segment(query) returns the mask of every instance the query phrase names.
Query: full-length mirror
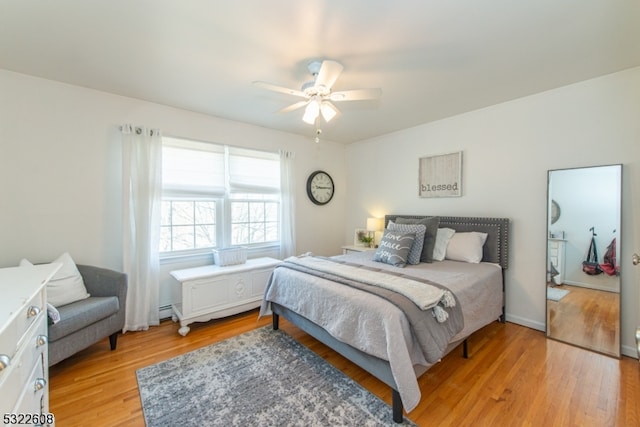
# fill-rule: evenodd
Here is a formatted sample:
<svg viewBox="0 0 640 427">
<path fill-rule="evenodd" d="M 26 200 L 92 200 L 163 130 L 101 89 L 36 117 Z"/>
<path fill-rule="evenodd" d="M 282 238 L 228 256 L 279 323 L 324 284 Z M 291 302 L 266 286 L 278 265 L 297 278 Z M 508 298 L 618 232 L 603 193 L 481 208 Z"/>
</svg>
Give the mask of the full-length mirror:
<svg viewBox="0 0 640 427">
<path fill-rule="evenodd" d="M 620 273 L 619 257 L 620 239 L 622 164 L 548 171 L 547 230 L 547 308 L 546 331 L 548 337 L 615 357 L 620 357 Z"/>
</svg>

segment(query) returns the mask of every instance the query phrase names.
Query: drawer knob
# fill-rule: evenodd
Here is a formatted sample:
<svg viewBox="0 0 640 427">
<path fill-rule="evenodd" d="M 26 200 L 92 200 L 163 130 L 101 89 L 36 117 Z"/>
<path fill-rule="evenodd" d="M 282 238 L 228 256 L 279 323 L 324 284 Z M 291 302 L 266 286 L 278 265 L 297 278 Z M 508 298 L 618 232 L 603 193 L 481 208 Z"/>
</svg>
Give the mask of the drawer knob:
<svg viewBox="0 0 640 427">
<path fill-rule="evenodd" d="M 45 335 L 38 335 L 36 339 L 36 342 L 37 346 L 42 346 L 48 343 L 48 337 Z"/>
<path fill-rule="evenodd" d="M 27 317 L 34 317 L 38 315 L 41 311 L 40 307 L 36 306 L 30 306 L 27 312 Z"/>
<path fill-rule="evenodd" d="M 1 371 L 5 369 L 10 365 L 11 359 L 8 355 L 2 354 L 0 354 L 0 371 Z"/>
<path fill-rule="evenodd" d="M 35 391 L 37 391 L 41 390 L 45 387 L 47 383 L 45 379 L 43 378 L 37 378 L 35 381 L 34 385 Z"/>
</svg>

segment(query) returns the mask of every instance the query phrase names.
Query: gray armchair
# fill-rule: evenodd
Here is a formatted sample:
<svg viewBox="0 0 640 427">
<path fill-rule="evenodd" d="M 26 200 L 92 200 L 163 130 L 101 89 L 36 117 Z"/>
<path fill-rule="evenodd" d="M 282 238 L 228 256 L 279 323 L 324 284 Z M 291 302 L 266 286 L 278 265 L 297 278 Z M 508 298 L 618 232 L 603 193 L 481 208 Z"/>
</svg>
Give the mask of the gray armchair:
<svg viewBox="0 0 640 427">
<path fill-rule="evenodd" d="M 126 298 L 128 282 L 126 274 L 111 270 L 87 265 L 77 265 L 90 297 L 57 308 L 60 314 L 60 321 L 48 326 L 49 358 L 48 362 L 51 366 L 92 345 L 108 336 L 111 350 L 116 349 L 118 333 L 124 328 Z"/>
</svg>

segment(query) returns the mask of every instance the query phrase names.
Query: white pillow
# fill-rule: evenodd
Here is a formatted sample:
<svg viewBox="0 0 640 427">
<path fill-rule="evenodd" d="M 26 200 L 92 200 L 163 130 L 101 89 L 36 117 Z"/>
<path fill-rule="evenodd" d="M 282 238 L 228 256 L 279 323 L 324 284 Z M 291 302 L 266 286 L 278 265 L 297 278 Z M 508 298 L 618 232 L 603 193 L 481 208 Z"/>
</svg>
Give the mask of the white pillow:
<svg viewBox="0 0 640 427">
<path fill-rule="evenodd" d="M 64 253 L 51 263 L 62 263 L 61 267 L 47 284 L 47 302 L 56 307 L 64 305 L 87 298 L 90 296 L 85 287 L 82 277 L 79 272 L 74 261 L 68 253 Z M 34 265 L 25 259 L 20 260 L 20 267 Z"/>
<path fill-rule="evenodd" d="M 450 240 L 446 250 L 445 258 L 450 260 L 461 261 L 472 263 L 478 263 L 482 260 L 483 254 L 483 246 L 487 237 L 487 233 L 475 232 L 457 232 Z"/>
<path fill-rule="evenodd" d="M 433 254 L 433 260 L 444 261 L 448 243 L 455 233 L 455 230 L 448 228 L 438 228 L 436 236 Z"/>
</svg>

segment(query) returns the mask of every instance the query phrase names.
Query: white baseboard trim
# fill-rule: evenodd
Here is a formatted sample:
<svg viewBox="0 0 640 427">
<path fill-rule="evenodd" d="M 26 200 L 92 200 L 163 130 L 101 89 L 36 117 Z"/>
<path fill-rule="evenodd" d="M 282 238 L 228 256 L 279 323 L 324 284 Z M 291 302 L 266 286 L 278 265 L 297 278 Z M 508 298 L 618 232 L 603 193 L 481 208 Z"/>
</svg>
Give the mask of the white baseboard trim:
<svg viewBox="0 0 640 427">
<path fill-rule="evenodd" d="M 623 345 L 621 347 L 621 351 L 622 355 L 636 359 L 640 358 L 638 356 L 637 350 L 634 348 L 636 347 Z"/>
<path fill-rule="evenodd" d="M 538 330 L 544 332 L 546 331 L 546 325 L 543 323 L 535 321 L 525 318 L 519 316 L 515 316 L 508 313 L 505 314 L 506 321 L 527 327 Z"/>
</svg>

